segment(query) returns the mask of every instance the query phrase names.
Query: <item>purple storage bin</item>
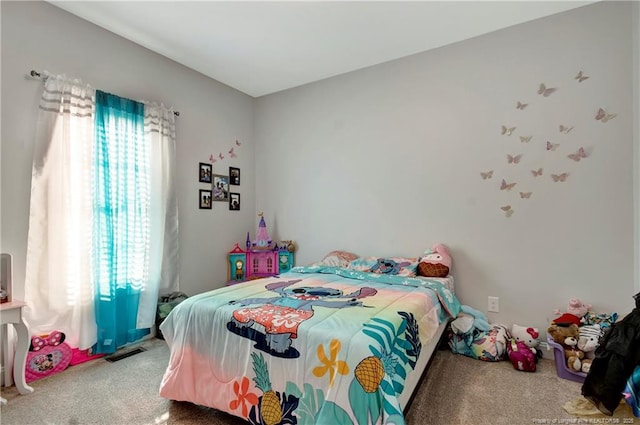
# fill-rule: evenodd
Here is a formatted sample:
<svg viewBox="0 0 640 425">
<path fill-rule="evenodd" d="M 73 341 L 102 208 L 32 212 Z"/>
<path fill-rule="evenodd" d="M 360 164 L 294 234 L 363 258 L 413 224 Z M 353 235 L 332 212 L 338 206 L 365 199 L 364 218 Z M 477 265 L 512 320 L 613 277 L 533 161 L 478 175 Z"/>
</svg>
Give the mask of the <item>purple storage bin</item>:
<svg viewBox="0 0 640 425">
<path fill-rule="evenodd" d="M 567 367 L 566 360 L 563 347 L 552 339 L 548 334 L 547 336 L 547 340 L 549 347 L 552 347 L 554 351 L 554 356 L 557 373 L 557 375 L 561 378 L 577 382 L 584 383 L 587 373 L 574 371 Z"/>
</svg>

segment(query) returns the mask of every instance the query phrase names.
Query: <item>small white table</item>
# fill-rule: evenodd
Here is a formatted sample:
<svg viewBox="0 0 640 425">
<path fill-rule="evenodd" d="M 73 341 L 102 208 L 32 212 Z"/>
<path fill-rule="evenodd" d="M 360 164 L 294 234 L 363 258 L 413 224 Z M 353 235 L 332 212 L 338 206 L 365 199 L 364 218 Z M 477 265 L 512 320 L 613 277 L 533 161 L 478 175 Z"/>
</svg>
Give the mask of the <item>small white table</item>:
<svg viewBox="0 0 640 425">
<path fill-rule="evenodd" d="M 3 364 L 5 365 L 4 377 L 5 379 L 5 385 L 10 385 L 13 380 L 19 393 L 24 395 L 33 392 L 33 388 L 26 384 L 25 375 L 25 366 L 27 354 L 30 344 L 29 334 L 28 329 L 22 318 L 22 310 L 26 303 L 19 300 L 13 300 L 12 302 L 0 303 L 0 325 L 12 324 L 16 330 L 17 338 L 15 353 L 13 359 L 13 379 L 11 379 L 11 372 L 7 366 L 11 363 L 11 358 L 6 336 L 6 329 L 3 336 L 4 352 Z M 0 402 L 4 404 L 6 400 L 0 397 Z"/>
</svg>

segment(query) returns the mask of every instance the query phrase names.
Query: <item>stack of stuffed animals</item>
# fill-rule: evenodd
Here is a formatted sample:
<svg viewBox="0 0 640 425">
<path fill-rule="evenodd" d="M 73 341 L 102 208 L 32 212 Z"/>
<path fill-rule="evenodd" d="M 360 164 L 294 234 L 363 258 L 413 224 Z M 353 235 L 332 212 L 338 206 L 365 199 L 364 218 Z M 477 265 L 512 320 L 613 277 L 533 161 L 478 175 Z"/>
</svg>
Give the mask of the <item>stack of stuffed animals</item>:
<svg viewBox="0 0 640 425">
<path fill-rule="evenodd" d="M 580 299 L 571 298 L 564 313 L 556 309 L 555 314 L 560 316 L 553 320 L 547 330 L 548 337 L 563 347 L 567 368 L 572 371 L 588 373 L 600 338 L 611 324 L 617 320 L 617 313 L 607 314 L 597 314 L 590 310 L 592 305 L 583 303 Z"/>
</svg>

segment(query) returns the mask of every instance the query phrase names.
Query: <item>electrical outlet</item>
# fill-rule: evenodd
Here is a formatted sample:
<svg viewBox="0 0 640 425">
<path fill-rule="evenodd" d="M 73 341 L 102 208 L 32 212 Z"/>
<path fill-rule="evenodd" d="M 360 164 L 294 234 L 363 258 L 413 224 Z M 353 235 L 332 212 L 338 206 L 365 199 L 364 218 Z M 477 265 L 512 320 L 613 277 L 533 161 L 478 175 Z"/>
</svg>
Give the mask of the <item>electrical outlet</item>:
<svg viewBox="0 0 640 425">
<path fill-rule="evenodd" d="M 497 297 L 489 296 L 488 299 L 488 312 L 499 312 L 499 298 Z"/>
</svg>

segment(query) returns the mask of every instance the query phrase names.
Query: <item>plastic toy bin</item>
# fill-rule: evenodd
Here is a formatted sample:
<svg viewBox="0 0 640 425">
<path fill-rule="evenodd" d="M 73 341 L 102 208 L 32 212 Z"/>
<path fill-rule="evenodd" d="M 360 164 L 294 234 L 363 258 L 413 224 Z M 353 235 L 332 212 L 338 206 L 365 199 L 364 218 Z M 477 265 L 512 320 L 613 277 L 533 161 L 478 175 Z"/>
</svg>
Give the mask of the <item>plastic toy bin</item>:
<svg viewBox="0 0 640 425">
<path fill-rule="evenodd" d="M 567 367 L 567 364 L 563 347 L 552 339 L 549 335 L 547 338 L 548 346 L 553 348 L 554 352 L 554 357 L 557 373 L 557 375 L 561 378 L 581 383 L 585 381 L 587 374 L 583 372 L 579 372 L 571 370 Z"/>
</svg>

